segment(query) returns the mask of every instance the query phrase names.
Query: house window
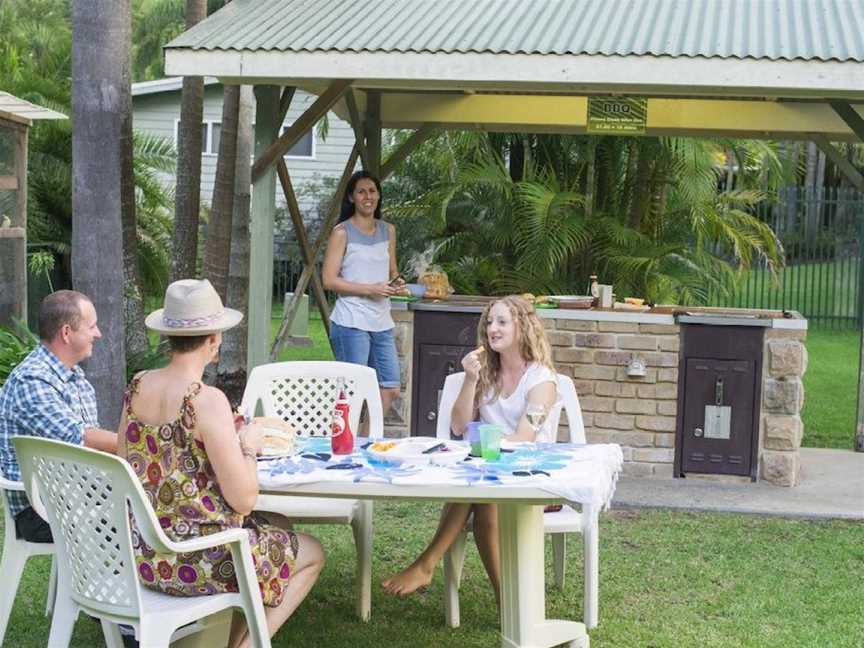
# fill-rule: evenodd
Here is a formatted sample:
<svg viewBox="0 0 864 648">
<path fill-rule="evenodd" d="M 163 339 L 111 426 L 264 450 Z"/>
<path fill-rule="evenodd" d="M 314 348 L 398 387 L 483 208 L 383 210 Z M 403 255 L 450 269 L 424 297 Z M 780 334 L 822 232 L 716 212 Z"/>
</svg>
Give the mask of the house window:
<svg viewBox="0 0 864 648">
<path fill-rule="evenodd" d="M 285 157 L 292 158 L 315 158 L 315 152 L 314 150 L 315 138 L 314 128 L 307 131 L 299 141 L 294 144 L 285 155 Z M 280 132 L 280 136 L 288 130 L 289 126 L 284 124 Z"/>
<path fill-rule="evenodd" d="M 218 151 L 221 133 L 221 123 L 213 121 L 204 121 L 202 124 L 202 155 L 217 155 Z M 179 119 L 175 119 L 174 137 L 176 146 L 179 141 Z"/>
</svg>

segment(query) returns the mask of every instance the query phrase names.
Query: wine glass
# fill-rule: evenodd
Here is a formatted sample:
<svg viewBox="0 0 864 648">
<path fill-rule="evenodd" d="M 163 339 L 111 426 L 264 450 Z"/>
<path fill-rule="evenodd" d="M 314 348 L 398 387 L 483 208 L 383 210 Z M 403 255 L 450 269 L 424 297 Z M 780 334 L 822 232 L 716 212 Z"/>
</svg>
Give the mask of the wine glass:
<svg viewBox="0 0 864 648">
<path fill-rule="evenodd" d="M 536 403 L 529 403 L 526 409 L 525 415 L 535 434 L 535 443 L 540 430 L 544 424 L 549 413 L 548 408 L 542 404 Z"/>
</svg>

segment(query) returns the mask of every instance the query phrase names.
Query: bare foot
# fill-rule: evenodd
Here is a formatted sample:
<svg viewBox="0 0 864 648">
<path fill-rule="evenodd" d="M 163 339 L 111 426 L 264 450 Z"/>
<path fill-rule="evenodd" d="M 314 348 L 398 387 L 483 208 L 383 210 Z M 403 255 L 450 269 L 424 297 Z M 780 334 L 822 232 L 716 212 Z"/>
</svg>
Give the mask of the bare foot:
<svg viewBox="0 0 864 648">
<path fill-rule="evenodd" d="M 419 589 L 429 585 L 432 579 L 433 571 L 425 569 L 422 565 L 415 563 L 407 568 L 382 582 L 382 586 L 387 593 L 400 596 L 407 596 Z"/>
</svg>

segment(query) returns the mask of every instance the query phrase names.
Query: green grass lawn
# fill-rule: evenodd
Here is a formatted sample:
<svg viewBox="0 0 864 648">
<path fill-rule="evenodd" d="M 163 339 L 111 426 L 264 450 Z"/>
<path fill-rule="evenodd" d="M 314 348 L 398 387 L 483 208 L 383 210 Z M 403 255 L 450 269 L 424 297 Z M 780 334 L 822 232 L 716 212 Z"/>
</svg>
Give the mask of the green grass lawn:
<svg viewBox="0 0 864 648">
<path fill-rule="evenodd" d="M 805 400 L 802 415 L 805 430 L 802 445 L 806 447 L 841 448 L 852 449 L 856 424 L 857 391 L 860 351 L 860 331 L 834 331 L 816 328 L 808 331 L 806 345 L 809 357 L 807 370 L 804 376 Z"/>
<path fill-rule="evenodd" d="M 864 596 L 864 557 L 860 524 L 845 522 L 808 522 L 716 514 L 614 511 L 601 515 L 600 626 L 590 632 L 592 648 L 697 647 L 860 648 L 864 634 L 861 600 Z M 355 553 L 348 526 L 303 527 L 321 538 L 329 558 L 322 576 L 305 603 L 276 636 L 274 646 L 323 646 L 360 648 L 378 646 L 431 646 L 487 647 L 498 645 L 498 625 L 493 597 L 473 545 L 469 549 L 461 595 L 462 628 L 450 630 L 444 625 L 442 573 L 439 569 L 428 591 L 403 600 L 383 595 L 379 581 L 412 559 L 432 534 L 439 510 L 434 504 L 376 502 L 372 621 L 367 625 L 355 620 L 353 586 Z M 4 646 L 31 648 L 46 646 L 50 622 L 42 615 L 50 561 L 34 558 L 29 563 L 13 610 Z M 582 619 L 581 541 L 573 535 L 568 554 L 567 581 L 563 592 L 547 585 L 547 615 L 551 618 Z M 77 623 L 71 646 L 81 648 L 102 645 L 99 625 L 83 618 Z M 547 583 L 551 583 L 551 547 L 547 542 Z"/>
</svg>

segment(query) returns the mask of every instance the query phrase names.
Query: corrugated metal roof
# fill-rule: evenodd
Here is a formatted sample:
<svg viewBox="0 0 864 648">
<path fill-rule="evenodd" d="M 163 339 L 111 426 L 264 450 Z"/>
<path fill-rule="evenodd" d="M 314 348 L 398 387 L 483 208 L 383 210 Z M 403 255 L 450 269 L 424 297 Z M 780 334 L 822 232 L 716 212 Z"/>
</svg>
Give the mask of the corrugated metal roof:
<svg viewBox="0 0 864 648">
<path fill-rule="evenodd" d="M 0 91 L 0 112 L 15 116 L 30 121 L 44 119 L 67 119 L 66 115 L 31 103 L 6 92 Z"/>
<path fill-rule="evenodd" d="M 462 53 L 696 57 L 785 60 L 864 61 L 864 0 L 344 0 L 236 0 L 167 45 L 171 48 L 309 52 Z"/>
</svg>

